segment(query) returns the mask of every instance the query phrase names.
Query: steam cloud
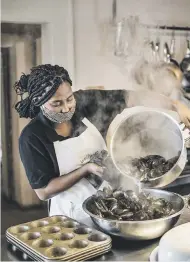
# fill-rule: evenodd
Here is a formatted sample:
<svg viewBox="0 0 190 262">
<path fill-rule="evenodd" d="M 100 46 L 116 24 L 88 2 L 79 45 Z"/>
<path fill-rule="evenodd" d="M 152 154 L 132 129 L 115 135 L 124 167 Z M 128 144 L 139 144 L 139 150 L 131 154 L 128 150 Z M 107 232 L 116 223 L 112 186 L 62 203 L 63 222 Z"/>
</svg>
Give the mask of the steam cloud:
<svg viewBox="0 0 190 262">
<path fill-rule="evenodd" d="M 164 96 L 174 100 L 179 100 L 189 106 L 190 106 L 189 101 L 184 97 L 180 78 L 178 78 L 172 68 L 172 66 L 166 63 L 158 56 L 155 59 L 155 54 L 152 54 L 149 43 L 150 39 L 144 40 L 142 30 L 140 33 L 140 28 L 137 21 L 131 27 L 125 29 L 124 33 L 121 37 L 124 43 L 128 41 L 128 46 L 124 45 L 117 46 L 122 53 L 118 55 L 117 63 L 122 69 L 123 74 L 127 75 L 126 89 L 142 92 L 134 92 L 133 99 L 134 104 L 163 109 L 169 109 L 170 106 Z M 127 157 L 142 157 L 151 154 L 158 154 L 168 159 L 177 156 L 179 151 L 181 151 L 181 139 L 174 124 L 173 127 L 170 121 L 156 115 L 153 117 L 147 116 L 142 119 L 141 117 L 131 120 L 124 125 L 117 134 L 115 153 L 116 161 L 128 166 Z M 134 183 L 125 177 L 120 175 L 117 172 L 118 181 L 119 185 L 125 189 L 129 188 L 134 190 Z M 110 178 L 114 176 L 115 169 L 109 168 L 110 172 Z M 155 93 L 152 96 L 146 95 L 147 90 Z"/>
</svg>

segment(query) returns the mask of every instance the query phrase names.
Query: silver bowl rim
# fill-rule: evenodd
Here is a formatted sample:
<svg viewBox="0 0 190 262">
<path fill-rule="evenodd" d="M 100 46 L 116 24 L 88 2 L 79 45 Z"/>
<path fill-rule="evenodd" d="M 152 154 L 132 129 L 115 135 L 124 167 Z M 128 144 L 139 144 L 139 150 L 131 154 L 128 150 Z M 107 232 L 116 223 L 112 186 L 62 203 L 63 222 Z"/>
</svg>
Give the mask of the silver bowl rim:
<svg viewBox="0 0 190 262">
<path fill-rule="evenodd" d="M 151 182 L 158 180 L 173 171 L 180 160 L 182 155 L 183 155 L 185 147 L 185 143 L 183 137 L 182 132 L 178 123 L 175 119 L 168 114 L 155 109 L 146 108 L 141 111 L 136 112 L 132 112 L 130 115 L 123 119 L 122 120 L 116 127 L 111 140 L 111 147 L 110 145 L 111 151 L 111 157 L 113 161 L 114 164 L 120 172 L 122 175 L 123 173 L 116 163 L 115 159 L 113 156 L 113 149 L 112 151 L 113 145 L 113 141 L 116 134 L 120 126 L 121 125 L 128 119 L 133 116 L 142 113 L 149 112 L 153 112 L 157 114 L 161 114 L 164 115 L 174 123 L 175 123 L 178 128 L 179 131 L 182 139 L 182 145 L 181 149 L 180 154 L 177 161 L 172 167 L 169 171 L 162 175 L 158 177 L 154 178 L 150 178 L 148 182 L 150 183 Z M 146 184 L 147 183 L 141 182 L 142 184 Z"/>
<path fill-rule="evenodd" d="M 185 202 L 182 196 L 176 193 L 170 192 L 164 190 L 156 189 L 146 189 L 143 191 L 145 191 L 163 192 L 169 195 L 174 195 L 178 197 L 182 200 L 183 206 L 179 211 L 169 216 L 161 218 L 149 220 L 126 221 L 122 221 L 109 219 L 102 218 L 96 215 L 95 215 L 89 211 L 86 207 L 86 203 L 93 197 L 93 195 L 89 197 L 83 202 L 82 207 L 85 212 L 90 216 L 94 218 L 102 220 L 106 222 L 116 222 L 122 224 L 128 223 L 131 224 L 140 223 L 144 224 L 152 222 L 152 223 L 161 221 L 170 219 L 182 214 L 182 212 L 185 207 Z"/>
</svg>

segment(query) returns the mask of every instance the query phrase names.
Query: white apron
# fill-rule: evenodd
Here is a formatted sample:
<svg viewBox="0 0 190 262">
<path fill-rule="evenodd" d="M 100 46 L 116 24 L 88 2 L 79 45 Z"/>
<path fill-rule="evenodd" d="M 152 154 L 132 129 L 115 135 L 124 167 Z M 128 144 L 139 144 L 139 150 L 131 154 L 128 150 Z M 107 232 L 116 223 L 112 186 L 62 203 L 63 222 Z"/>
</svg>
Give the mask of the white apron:
<svg viewBox="0 0 190 262">
<path fill-rule="evenodd" d="M 89 162 L 90 156 L 98 151 L 107 150 L 107 148 L 104 140 L 100 133 L 92 123 L 87 119 L 85 118 L 81 121 L 88 127 L 82 134 L 77 137 L 72 138 L 62 141 L 58 141 L 54 142 L 54 146 L 59 168 L 60 175 L 64 175 L 69 173 L 79 168 L 83 165 Z M 87 179 L 83 178 L 80 181 L 67 190 L 59 194 L 51 199 L 50 216 L 57 215 L 66 215 L 72 218 L 80 221 L 84 221 L 89 216 L 84 212 L 82 208 L 82 204 L 86 198 L 96 193 L 97 190 L 89 183 Z M 109 184 L 104 181 L 99 189 Z"/>
</svg>

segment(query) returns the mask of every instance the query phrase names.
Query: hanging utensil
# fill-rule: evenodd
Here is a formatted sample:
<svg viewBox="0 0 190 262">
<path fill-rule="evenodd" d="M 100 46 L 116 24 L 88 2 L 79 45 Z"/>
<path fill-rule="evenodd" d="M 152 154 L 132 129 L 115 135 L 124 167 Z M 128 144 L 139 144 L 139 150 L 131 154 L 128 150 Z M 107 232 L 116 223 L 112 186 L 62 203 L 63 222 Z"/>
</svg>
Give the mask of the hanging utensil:
<svg viewBox="0 0 190 262">
<path fill-rule="evenodd" d="M 164 44 L 164 49 L 165 51 L 164 52 L 166 56 L 165 62 L 166 60 L 167 63 L 171 63 L 178 67 L 179 67 L 179 65 L 177 61 L 173 59 L 172 59 L 170 51 L 167 43 Z"/>
<path fill-rule="evenodd" d="M 171 57 L 174 57 L 175 49 L 175 33 L 173 30 L 172 35 L 171 44 L 170 49 L 170 53 Z"/>
<path fill-rule="evenodd" d="M 190 95 L 190 70 L 188 73 L 188 71 L 184 73 L 183 78 L 181 83 L 184 91 Z"/>
<path fill-rule="evenodd" d="M 112 22 L 114 26 L 116 24 L 117 12 L 117 4 L 116 0 L 113 0 L 112 5 Z"/>
<path fill-rule="evenodd" d="M 182 85 L 183 90 L 185 94 L 183 95 L 187 98 L 190 99 L 189 96 L 190 98 L 190 40 L 188 38 L 188 34 L 186 38 L 187 47 L 185 56 L 180 64 L 180 67 L 183 73 L 183 78 L 181 83 Z"/>
<path fill-rule="evenodd" d="M 155 53 L 155 58 L 156 62 L 159 62 L 160 60 L 160 53 L 159 55 L 160 47 L 160 41 L 158 36 L 159 32 L 158 34 L 159 30 L 159 26 L 156 27 L 157 33 L 157 35 L 154 47 Z"/>
<path fill-rule="evenodd" d="M 167 43 L 165 41 L 164 46 L 164 60 L 166 63 L 170 63 L 170 59 L 171 57 L 169 48 Z"/>
<path fill-rule="evenodd" d="M 150 48 L 151 46 L 153 60 L 155 61 L 155 57 L 156 53 L 155 46 L 153 41 L 150 42 Z"/>
<path fill-rule="evenodd" d="M 164 50 L 163 48 L 164 52 L 164 62 L 169 63 L 170 61 L 170 54 L 168 45 L 165 41 L 164 46 Z"/>
<path fill-rule="evenodd" d="M 163 60 L 167 63 L 172 63 L 176 66 L 179 67 L 179 65 L 177 61 L 172 58 L 169 48 L 167 43 L 164 44 L 164 48 L 165 60 Z"/>
<path fill-rule="evenodd" d="M 179 63 L 174 59 L 175 51 L 175 31 L 173 31 L 172 34 L 171 44 L 170 49 L 170 62 L 174 63 L 175 65 L 179 67 Z"/>
<path fill-rule="evenodd" d="M 156 61 L 159 62 L 160 60 L 159 49 L 160 51 L 160 43 L 158 39 L 155 44 L 155 53 Z"/>
<path fill-rule="evenodd" d="M 190 70 L 190 40 L 187 39 L 186 41 L 187 43 L 187 47 L 186 54 L 184 58 L 180 64 L 180 69 L 181 67 L 182 72 L 189 72 Z"/>
<path fill-rule="evenodd" d="M 123 28 L 123 21 L 121 21 L 117 23 L 116 30 L 115 46 L 115 49 L 114 54 L 117 56 L 121 55 L 122 52 L 121 47 L 121 39 L 122 41 L 121 36 Z"/>
<path fill-rule="evenodd" d="M 168 65 L 168 69 L 173 73 L 177 80 L 178 79 L 181 83 L 182 77 L 182 73 L 177 62 L 173 59 L 172 60 L 168 45 L 166 42 L 164 45 L 164 60 Z"/>
</svg>

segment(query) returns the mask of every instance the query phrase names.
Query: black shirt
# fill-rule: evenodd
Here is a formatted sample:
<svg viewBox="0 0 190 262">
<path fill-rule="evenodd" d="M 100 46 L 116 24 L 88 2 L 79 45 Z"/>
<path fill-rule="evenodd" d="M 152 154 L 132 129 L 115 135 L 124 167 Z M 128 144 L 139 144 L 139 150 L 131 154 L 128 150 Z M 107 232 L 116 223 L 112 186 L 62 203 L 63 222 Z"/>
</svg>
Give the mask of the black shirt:
<svg viewBox="0 0 190 262">
<path fill-rule="evenodd" d="M 59 176 L 59 169 L 55 152 L 53 142 L 58 141 L 78 136 L 86 129 L 86 127 L 81 120 L 85 117 L 94 124 L 105 139 L 107 131 L 110 124 L 117 114 L 123 111 L 126 107 L 125 96 L 127 91 L 121 90 L 80 90 L 73 93 L 76 100 L 76 110 L 71 120 L 73 127 L 73 131 L 70 137 L 66 138 L 57 134 L 54 128 L 54 124 L 49 120 L 40 112 L 37 117 L 32 120 L 23 130 L 19 139 L 19 148 L 21 159 L 23 164 L 29 181 L 32 188 L 36 189 L 44 187 L 54 178 Z"/>
</svg>

